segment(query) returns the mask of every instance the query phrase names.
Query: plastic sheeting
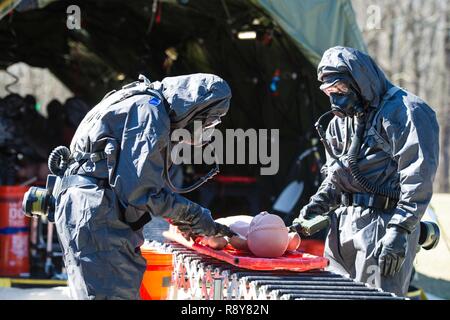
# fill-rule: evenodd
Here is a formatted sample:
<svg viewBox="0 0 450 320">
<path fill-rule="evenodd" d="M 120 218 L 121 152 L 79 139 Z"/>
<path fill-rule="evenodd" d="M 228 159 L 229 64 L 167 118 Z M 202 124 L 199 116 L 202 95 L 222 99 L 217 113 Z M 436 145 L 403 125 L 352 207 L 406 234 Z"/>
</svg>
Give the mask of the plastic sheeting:
<svg viewBox="0 0 450 320">
<path fill-rule="evenodd" d="M 363 40 L 362 35 L 357 25 L 356 18 L 350 0 L 251 0 L 256 4 L 263 8 L 294 41 L 310 62 L 317 66 L 324 51 L 329 48 L 338 45 L 347 46 L 366 51 L 366 47 Z"/>
</svg>

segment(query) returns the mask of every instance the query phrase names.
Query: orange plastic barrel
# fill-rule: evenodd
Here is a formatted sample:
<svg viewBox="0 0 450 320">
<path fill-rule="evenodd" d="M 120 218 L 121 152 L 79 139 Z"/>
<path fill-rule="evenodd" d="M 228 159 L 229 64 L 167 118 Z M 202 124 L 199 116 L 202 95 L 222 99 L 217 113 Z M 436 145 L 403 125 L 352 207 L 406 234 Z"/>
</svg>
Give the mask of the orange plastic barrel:
<svg viewBox="0 0 450 320">
<path fill-rule="evenodd" d="M 170 288 L 172 281 L 173 263 L 172 254 L 159 251 L 144 244 L 141 248 L 141 253 L 147 262 L 147 268 L 144 274 L 140 289 L 141 299 L 146 300 L 164 300 L 168 298 Z"/>
<path fill-rule="evenodd" d="M 29 274 L 29 227 L 30 219 L 24 216 L 22 208 L 22 202 L 23 196 L 29 187 L 17 186 L 0 186 L 0 276 L 19 276 L 25 274 Z"/>
</svg>

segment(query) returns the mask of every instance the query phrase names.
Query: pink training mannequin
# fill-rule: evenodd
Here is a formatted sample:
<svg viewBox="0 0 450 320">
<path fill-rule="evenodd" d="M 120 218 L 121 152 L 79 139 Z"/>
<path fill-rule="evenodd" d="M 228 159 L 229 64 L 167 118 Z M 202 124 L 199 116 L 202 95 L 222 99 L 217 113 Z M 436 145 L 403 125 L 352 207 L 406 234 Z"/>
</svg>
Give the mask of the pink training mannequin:
<svg viewBox="0 0 450 320">
<path fill-rule="evenodd" d="M 266 212 L 263 212 L 254 217 L 243 215 L 217 219 L 216 222 L 226 225 L 239 236 L 230 237 L 229 242 L 223 237 L 205 237 L 201 243 L 219 250 L 224 248 L 228 243 L 237 250 L 246 250 L 250 251 L 257 257 L 273 258 L 282 256 L 286 250 L 291 251 L 295 250 L 299 247 L 301 239 L 297 233 L 289 233 L 288 229 L 280 217 Z"/>
</svg>

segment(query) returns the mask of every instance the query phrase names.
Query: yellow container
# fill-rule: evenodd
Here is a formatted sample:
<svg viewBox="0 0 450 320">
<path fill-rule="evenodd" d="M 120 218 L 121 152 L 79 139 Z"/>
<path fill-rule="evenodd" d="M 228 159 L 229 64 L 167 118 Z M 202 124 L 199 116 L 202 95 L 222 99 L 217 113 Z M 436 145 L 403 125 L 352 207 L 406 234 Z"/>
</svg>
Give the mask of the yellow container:
<svg viewBox="0 0 450 320">
<path fill-rule="evenodd" d="M 172 254 L 170 253 L 161 252 L 144 244 L 141 248 L 141 253 L 147 262 L 147 268 L 144 274 L 140 289 L 141 299 L 144 300 L 166 300 L 169 294 L 169 290 L 172 281 L 173 263 Z"/>
</svg>

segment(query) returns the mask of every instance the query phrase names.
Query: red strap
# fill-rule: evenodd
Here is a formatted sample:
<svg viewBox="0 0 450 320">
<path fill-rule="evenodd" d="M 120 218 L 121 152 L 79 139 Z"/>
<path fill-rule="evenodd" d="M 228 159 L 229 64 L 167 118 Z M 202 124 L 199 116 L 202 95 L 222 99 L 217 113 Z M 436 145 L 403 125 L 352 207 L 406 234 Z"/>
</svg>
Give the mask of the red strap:
<svg viewBox="0 0 450 320">
<path fill-rule="evenodd" d="M 257 179 L 253 177 L 243 176 L 232 176 L 216 175 L 218 176 L 214 177 L 214 181 L 225 184 L 230 183 L 238 183 L 249 184 L 256 183 Z"/>
</svg>

